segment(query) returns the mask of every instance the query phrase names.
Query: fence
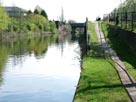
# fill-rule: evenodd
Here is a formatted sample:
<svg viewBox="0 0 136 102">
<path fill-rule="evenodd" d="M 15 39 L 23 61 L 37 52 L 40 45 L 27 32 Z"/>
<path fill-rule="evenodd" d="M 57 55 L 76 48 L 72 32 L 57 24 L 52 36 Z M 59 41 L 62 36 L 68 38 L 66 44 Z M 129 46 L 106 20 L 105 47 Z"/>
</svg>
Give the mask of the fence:
<svg viewBox="0 0 136 102">
<path fill-rule="evenodd" d="M 111 22 L 109 23 L 116 24 L 118 19 L 118 21 L 119 21 L 117 25 L 124 29 L 131 30 L 132 31 L 136 31 L 136 12 L 121 12 L 115 13 L 116 12 L 112 13 L 103 17 L 105 18 L 102 20 L 107 21 Z"/>
</svg>

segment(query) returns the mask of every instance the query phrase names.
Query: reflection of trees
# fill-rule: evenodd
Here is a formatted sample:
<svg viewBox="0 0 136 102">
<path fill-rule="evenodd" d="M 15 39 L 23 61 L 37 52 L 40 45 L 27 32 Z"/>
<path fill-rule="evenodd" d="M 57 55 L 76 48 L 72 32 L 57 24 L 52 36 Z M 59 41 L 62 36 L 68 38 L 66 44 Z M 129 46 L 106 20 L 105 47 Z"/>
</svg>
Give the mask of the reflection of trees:
<svg viewBox="0 0 136 102">
<path fill-rule="evenodd" d="M 42 37 L 38 38 L 35 38 L 30 40 L 30 43 L 28 47 L 29 51 L 29 52 L 33 51 L 36 57 L 43 56 L 41 55 L 45 54 L 48 48 L 48 37 Z"/>
<path fill-rule="evenodd" d="M 49 45 L 53 43 L 55 43 L 57 36 L 58 35 L 54 35 L 50 36 L 43 36 L 35 37 L 27 39 L 28 38 L 17 40 L 18 39 L 14 40 L 13 39 L 11 40 L 5 41 L 1 43 L 0 48 L 0 85 L 1 85 L 3 80 L 2 76 L 3 78 L 3 73 L 5 69 L 4 69 L 5 67 L 4 66 L 6 62 L 8 59 L 8 54 L 13 55 L 13 62 L 15 65 L 19 63 L 23 63 L 25 59 L 25 54 L 29 54 L 34 53 L 34 56 L 35 54 L 36 58 L 40 58 L 45 54 L 47 50 Z"/>
<path fill-rule="evenodd" d="M 1 46 L 0 44 L 0 86 L 2 84 L 3 78 L 3 73 L 5 69 L 4 70 L 4 66 L 8 58 L 8 54 L 7 50 L 5 46 Z"/>
<path fill-rule="evenodd" d="M 54 37 L 52 36 L 38 36 L 40 37 L 35 37 L 27 39 L 23 39 L 19 40 L 13 42 L 12 47 L 10 50 L 11 54 L 17 56 L 23 55 L 26 54 L 30 53 L 28 54 L 34 53 L 36 57 L 41 56 L 46 53 L 46 52 L 48 48 L 48 44 L 53 43 L 51 42 L 55 42 Z"/>
</svg>

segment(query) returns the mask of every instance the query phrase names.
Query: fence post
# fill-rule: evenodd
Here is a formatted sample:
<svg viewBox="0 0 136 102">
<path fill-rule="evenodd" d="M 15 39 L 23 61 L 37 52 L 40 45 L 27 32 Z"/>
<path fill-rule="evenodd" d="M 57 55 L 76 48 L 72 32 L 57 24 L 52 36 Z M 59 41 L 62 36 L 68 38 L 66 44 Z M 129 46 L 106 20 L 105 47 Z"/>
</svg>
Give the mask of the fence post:
<svg viewBox="0 0 136 102">
<path fill-rule="evenodd" d="M 132 20 L 131 20 L 132 32 L 133 30 L 133 13 L 135 12 L 131 12 Z"/>
<path fill-rule="evenodd" d="M 126 24 L 125 28 L 127 29 L 127 15 L 128 17 L 126 10 L 125 12 L 125 18 Z"/>
<path fill-rule="evenodd" d="M 114 12 L 114 24 L 116 24 L 116 12 Z"/>
<path fill-rule="evenodd" d="M 86 32 L 85 30 L 85 36 L 86 38 L 85 37 L 86 41 L 86 55 L 88 51 L 88 18 L 86 16 L 85 28 Z"/>
<path fill-rule="evenodd" d="M 110 13 L 108 16 L 108 21 L 110 24 Z"/>
<path fill-rule="evenodd" d="M 121 16 L 121 29 L 122 27 L 122 12 L 120 12 Z"/>
</svg>

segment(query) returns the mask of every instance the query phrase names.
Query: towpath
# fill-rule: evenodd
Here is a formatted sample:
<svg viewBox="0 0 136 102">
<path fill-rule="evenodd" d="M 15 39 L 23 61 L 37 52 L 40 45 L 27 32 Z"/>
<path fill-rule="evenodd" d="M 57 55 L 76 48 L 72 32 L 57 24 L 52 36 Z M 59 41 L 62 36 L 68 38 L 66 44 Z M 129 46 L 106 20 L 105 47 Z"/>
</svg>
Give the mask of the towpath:
<svg viewBox="0 0 136 102">
<path fill-rule="evenodd" d="M 115 63 L 117 72 L 118 72 L 120 79 L 123 85 L 127 91 L 129 96 L 130 96 L 132 102 L 136 102 L 136 82 L 131 76 L 127 70 L 124 64 L 119 58 L 115 52 L 106 41 L 103 33 L 100 28 L 98 24 L 98 22 L 93 23 L 95 24 L 95 29 L 97 36 L 98 36 L 100 45 L 104 51 L 104 55 L 111 58 Z"/>
</svg>

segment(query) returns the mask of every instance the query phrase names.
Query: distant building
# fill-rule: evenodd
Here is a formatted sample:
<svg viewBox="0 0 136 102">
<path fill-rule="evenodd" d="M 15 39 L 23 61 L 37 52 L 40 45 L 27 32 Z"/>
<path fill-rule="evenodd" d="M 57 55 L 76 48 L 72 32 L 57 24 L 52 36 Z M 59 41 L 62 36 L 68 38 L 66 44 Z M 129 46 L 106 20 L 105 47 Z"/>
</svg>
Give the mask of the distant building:
<svg viewBox="0 0 136 102">
<path fill-rule="evenodd" d="M 28 11 L 18 7 L 5 7 L 4 6 L 5 10 L 10 17 L 17 17 L 15 18 L 21 17 L 26 15 L 27 12 Z"/>
</svg>

